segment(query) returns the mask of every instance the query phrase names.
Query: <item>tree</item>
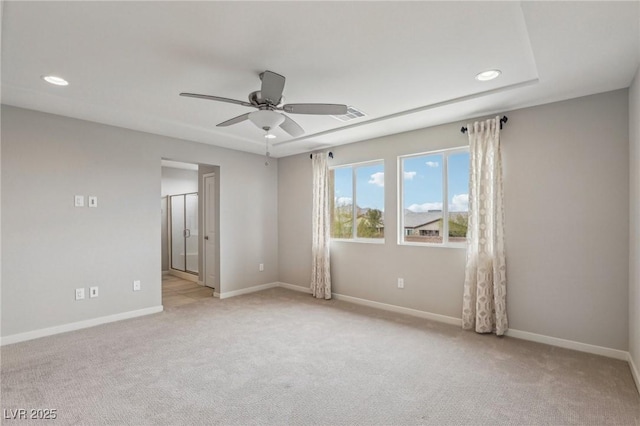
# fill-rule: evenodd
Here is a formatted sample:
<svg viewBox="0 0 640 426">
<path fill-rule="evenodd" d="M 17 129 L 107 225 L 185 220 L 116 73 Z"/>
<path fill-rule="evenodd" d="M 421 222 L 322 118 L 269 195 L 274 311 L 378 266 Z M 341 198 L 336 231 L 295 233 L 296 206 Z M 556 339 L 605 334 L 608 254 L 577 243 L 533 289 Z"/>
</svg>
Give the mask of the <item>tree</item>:
<svg viewBox="0 0 640 426">
<path fill-rule="evenodd" d="M 352 205 L 342 205 L 334 208 L 332 218 L 332 234 L 331 234 L 333 238 L 352 238 L 352 230 L 353 222 L 352 209 Z"/>
<path fill-rule="evenodd" d="M 450 214 L 449 221 L 449 237 L 466 237 L 468 226 L 468 213 L 454 213 Z"/>
<path fill-rule="evenodd" d="M 358 237 L 367 238 L 381 238 L 384 236 L 383 227 L 382 212 L 377 209 L 368 209 L 358 220 Z"/>
</svg>

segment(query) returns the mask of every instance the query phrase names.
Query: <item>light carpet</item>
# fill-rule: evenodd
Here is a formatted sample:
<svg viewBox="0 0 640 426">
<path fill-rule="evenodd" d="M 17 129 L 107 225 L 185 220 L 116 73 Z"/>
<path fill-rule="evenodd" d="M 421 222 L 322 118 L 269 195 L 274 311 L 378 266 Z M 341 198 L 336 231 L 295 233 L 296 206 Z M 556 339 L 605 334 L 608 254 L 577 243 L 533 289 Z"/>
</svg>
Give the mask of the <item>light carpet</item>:
<svg viewBox="0 0 640 426">
<path fill-rule="evenodd" d="M 211 299 L 169 309 L 162 313 L 2 347 L 1 354 L 1 405 L 3 409 L 57 409 L 56 424 L 109 425 L 179 424 L 278 425 L 503 425 L 569 425 L 640 424 L 640 400 L 626 362 L 520 340 L 466 332 L 453 326 L 337 301 L 317 300 L 308 295 L 279 288 L 222 300 Z M 3 424 L 23 424 L 27 422 L 3 420 Z"/>
</svg>

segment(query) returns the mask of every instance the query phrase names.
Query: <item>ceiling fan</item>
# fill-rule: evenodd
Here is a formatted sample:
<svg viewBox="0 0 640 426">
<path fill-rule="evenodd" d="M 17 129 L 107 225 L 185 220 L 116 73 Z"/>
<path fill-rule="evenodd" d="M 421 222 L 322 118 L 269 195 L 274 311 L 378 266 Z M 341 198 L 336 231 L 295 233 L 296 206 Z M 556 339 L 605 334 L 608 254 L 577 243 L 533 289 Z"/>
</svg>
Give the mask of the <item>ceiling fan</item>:
<svg viewBox="0 0 640 426">
<path fill-rule="evenodd" d="M 293 137 L 304 135 L 304 130 L 293 120 L 279 111 L 294 114 L 332 115 L 342 115 L 347 113 L 347 105 L 333 104 L 309 103 L 280 105 L 286 77 L 267 70 L 259 74 L 262 83 L 261 90 L 249 93 L 249 102 L 215 96 L 190 93 L 180 93 L 181 96 L 205 99 L 236 104 L 258 109 L 258 111 L 247 113 L 218 124 L 217 127 L 225 127 L 248 120 L 260 128 L 266 131 L 266 137 L 271 138 L 276 137 L 268 132 L 278 126 Z"/>
</svg>

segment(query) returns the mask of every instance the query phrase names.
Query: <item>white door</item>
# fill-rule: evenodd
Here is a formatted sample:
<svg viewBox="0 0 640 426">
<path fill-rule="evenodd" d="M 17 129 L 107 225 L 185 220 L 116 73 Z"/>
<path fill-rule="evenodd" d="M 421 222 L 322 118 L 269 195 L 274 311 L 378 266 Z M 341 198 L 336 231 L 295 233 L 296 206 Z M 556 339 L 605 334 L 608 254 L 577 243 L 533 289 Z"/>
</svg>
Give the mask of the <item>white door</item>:
<svg viewBox="0 0 640 426">
<path fill-rule="evenodd" d="M 216 195 L 215 174 L 208 174 L 204 176 L 205 203 L 204 206 L 204 252 L 205 286 L 213 288 L 216 288 L 216 279 L 217 275 L 216 266 L 216 226 Z"/>
</svg>

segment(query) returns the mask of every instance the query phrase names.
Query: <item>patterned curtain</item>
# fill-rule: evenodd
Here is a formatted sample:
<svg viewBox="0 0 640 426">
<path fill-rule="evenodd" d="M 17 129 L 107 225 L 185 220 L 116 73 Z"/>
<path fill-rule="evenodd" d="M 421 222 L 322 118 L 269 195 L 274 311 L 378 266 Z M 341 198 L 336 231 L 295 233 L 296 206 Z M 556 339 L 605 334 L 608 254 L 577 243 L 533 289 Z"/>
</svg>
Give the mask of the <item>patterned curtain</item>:
<svg viewBox="0 0 640 426">
<path fill-rule="evenodd" d="M 311 289 L 314 297 L 327 299 L 331 299 L 330 254 L 330 236 L 329 183 L 329 175 L 327 161 L 327 154 L 323 152 L 313 154 L 312 158 L 313 172 L 313 189 L 312 226 L 312 266 Z"/>
<path fill-rule="evenodd" d="M 469 220 L 467 239 L 467 258 L 463 298 L 462 329 L 474 329 L 479 333 L 489 333 L 494 332 L 498 335 L 503 335 L 508 328 L 506 305 L 506 265 L 504 245 L 504 224 L 502 170 L 500 150 L 500 117 L 468 125 L 470 151 Z"/>
</svg>

